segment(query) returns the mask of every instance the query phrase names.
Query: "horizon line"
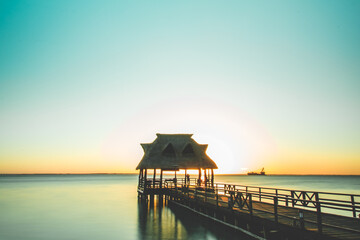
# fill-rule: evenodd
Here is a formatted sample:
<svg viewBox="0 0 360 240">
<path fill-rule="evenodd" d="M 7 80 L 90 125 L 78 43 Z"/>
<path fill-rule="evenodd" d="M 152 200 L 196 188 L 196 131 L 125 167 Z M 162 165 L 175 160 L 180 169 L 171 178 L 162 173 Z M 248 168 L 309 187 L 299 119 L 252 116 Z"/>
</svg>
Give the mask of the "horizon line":
<svg viewBox="0 0 360 240">
<path fill-rule="evenodd" d="M 138 175 L 138 173 L 93 173 L 89 172 L 91 173 L 0 173 L 0 175 Z M 290 174 L 267 174 L 263 176 L 360 176 L 360 174 L 294 174 L 288 173 Z M 215 174 L 215 176 L 236 176 L 240 175 L 249 176 L 245 173 L 231 173 L 229 174 Z M 172 175 L 170 174 L 164 174 L 167 175 Z"/>
</svg>

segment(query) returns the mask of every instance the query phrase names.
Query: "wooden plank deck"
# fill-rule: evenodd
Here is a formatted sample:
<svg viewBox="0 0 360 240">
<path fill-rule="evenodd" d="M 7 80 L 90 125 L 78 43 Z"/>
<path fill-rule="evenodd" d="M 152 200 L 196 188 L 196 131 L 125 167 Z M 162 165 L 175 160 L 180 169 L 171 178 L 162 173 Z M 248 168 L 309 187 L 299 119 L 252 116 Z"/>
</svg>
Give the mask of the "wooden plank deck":
<svg viewBox="0 0 360 240">
<path fill-rule="evenodd" d="M 264 224 L 271 229 L 284 231 L 290 234 L 301 234 L 306 233 L 306 236 L 312 236 L 308 239 L 334 239 L 351 240 L 360 239 L 360 219 L 356 217 L 360 210 L 360 195 L 355 194 L 303 191 L 288 189 L 278 189 L 274 188 L 227 184 L 223 183 L 216 183 L 212 186 L 203 184 L 199 185 L 196 179 L 187 183 L 184 179 L 178 180 L 171 179 L 155 182 L 148 181 L 144 182 L 139 182 L 138 191 L 141 196 L 154 195 L 164 195 L 175 196 L 174 201 L 190 207 L 188 200 L 203 208 L 218 211 L 220 215 L 229 214 L 228 216 L 233 225 L 237 223 L 233 221 L 236 217 L 240 221 L 247 221 L 252 224 Z M 340 215 L 331 214 L 327 212 L 333 212 Z M 177 201 L 176 197 L 180 197 Z"/>
<path fill-rule="evenodd" d="M 331 238 L 350 240 L 360 239 L 360 219 L 335 215 L 327 213 L 321 213 L 322 225 L 322 234 Z M 299 208 L 289 207 L 278 205 L 277 208 L 277 216 L 278 224 L 284 225 L 298 229 L 301 227 L 301 222 L 299 216 Z M 252 201 L 252 216 L 268 220 L 275 222 L 276 220 L 274 212 L 274 205 L 270 203 L 256 201 Z M 317 212 L 302 209 L 304 220 L 303 225 L 305 230 L 313 232 L 318 232 L 317 223 Z M 229 209 L 228 197 L 224 196 L 219 197 L 217 202 L 214 194 L 210 194 L 209 196 L 206 196 L 206 203 L 211 204 L 220 208 Z M 201 202 L 205 203 L 205 195 L 191 190 L 187 194 L 178 189 L 176 193 L 188 198 L 197 199 L 201 204 Z M 249 207 L 245 205 L 241 208 L 238 205 L 234 205 L 231 210 L 250 215 Z"/>
</svg>

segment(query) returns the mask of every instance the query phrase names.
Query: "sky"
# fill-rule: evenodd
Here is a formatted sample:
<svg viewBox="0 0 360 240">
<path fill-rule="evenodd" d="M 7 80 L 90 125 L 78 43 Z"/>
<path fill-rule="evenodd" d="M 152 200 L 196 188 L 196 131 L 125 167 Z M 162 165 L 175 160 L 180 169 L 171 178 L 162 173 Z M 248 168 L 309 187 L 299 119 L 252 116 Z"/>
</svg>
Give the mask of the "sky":
<svg viewBox="0 0 360 240">
<path fill-rule="evenodd" d="M 30 0 L 0 0 L 0 173 L 133 173 L 143 154 L 140 143 L 151 143 L 156 137 L 156 133 L 193 133 L 193 139 L 202 144 L 209 144 L 207 153 L 218 165 L 217 173 L 243 173 L 265 169 L 268 174 L 360 174 L 360 1 L 327 0 L 277 1 L 170 1 Z"/>
</svg>

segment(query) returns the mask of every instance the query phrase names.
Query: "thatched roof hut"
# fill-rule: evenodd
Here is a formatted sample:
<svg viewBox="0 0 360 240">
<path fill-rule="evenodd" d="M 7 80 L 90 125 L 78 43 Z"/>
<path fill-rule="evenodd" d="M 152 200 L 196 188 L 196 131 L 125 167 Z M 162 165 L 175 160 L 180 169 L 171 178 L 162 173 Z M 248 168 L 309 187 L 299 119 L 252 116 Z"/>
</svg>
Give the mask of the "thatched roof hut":
<svg viewBox="0 0 360 240">
<path fill-rule="evenodd" d="M 192 134 L 156 134 L 157 136 L 153 143 L 145 144 L 141 144 L 144 151 L 144 155 L 136 169 L 158 169 L 167 170 L 190 169 L 217 169 L 217 166 L 213 160 L 206 154 L 207 144 L 199 144 L 192 138 Z"/>
</svg>

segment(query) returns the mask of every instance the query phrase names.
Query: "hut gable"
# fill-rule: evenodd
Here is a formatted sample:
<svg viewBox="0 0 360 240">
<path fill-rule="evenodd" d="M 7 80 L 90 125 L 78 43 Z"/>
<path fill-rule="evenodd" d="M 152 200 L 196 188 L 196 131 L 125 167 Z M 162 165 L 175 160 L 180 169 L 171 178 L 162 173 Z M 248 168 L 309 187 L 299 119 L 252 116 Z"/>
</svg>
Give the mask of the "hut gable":
<svg viewBox="0 0 360 240">
<path fill-rule="evenodd" d="M 170 157 L 174 157 L 176 156 L 174 147 L 173 146 L 170 142 L 165 148 L 166 149 L 162 150 L 162 155 L 165 156 Z"/>
<path fill-rule="evenodd" d="M 154 169 L 154 168 L 167 170 L 186 169 L 213 168 L 217 169 L 216 165 L 206 153 L 207 145 L 200 145 L 192 138 L 192 134 L 157 134 L 157 137 L 152 144 L 141 144 L 144 150 L 144 155 L 136 169 Z"/>
<path fill-rule="evenodd" d="M 182 150 L 182 154 L 185 158 L 185 156 L 189 156 L 191 157 L 195 155 L 195 153 L 191 144 L 187 143 L 189 144 L 186 144 L 186 145 L 183 151 Z"/>
</svg>

